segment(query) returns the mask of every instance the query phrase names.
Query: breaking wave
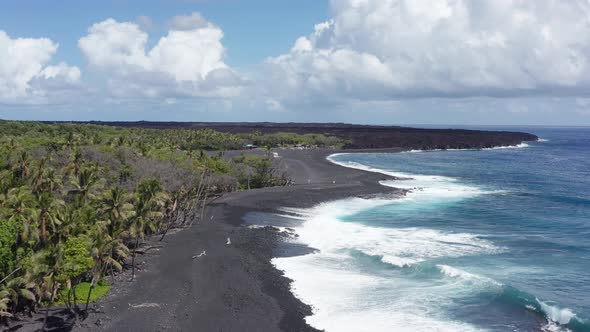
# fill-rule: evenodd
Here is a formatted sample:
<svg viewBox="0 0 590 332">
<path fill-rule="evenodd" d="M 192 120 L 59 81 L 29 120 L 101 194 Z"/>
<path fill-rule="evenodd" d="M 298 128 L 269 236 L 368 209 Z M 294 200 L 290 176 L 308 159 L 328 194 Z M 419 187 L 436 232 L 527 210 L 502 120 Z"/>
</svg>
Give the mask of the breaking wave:
<svg viewBox="0 0 590 332">
<path fill-rule="evenodd" d="M 426 227 L 385 227 L 364 223 L 356 219 L 359 213 L 376 209 L 400 206 L 421 211 L 426 207 L 447 202 L 454 202 L 488 194 L 504 194 L 504 191 L 486 189 L 451 177 L 414 174 L 380 169 L 350 161 L 339 161 L 332 155 L 327 159 L 338 165 L 392 176 L 397 179 L 381 181 L 382 185 L 407 189 L 407 195 L 400 199 L 375 199 L 353 198 L 320 204 L 310 209 L 283 208 L 283 216 L 304 221 L 295 228 L 297 241 L 316 249 L 313 253 L 301 256 L 274 258 L 273 264 L 291 279 L 293 293 L 304 302 L 313 306 L 314 314 L 306 319 L 312 327 L 329 331 L 483 331 L 481 327 L 454 319 L 442 308 L 461 295 L 489 294 L 501 303 L 533 314 L 546 322 L 540 328 L 546 331 L 590 331 L 590 325 L 572 311 L 479 273 L 472 272 L 467 269 L 449 265 L 448 260 L 500 254 L 508 250 L 480 234 L 439 230 Z"/>
</svg>

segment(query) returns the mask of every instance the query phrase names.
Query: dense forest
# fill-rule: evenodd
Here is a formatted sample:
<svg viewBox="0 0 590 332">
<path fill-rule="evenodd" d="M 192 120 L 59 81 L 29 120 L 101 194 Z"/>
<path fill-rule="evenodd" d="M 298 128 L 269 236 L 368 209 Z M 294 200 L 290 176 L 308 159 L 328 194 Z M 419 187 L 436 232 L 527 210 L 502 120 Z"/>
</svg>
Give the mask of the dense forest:
<svg viewBox="0 0 590 332">
<path fill-rule="evenodd" d="M 76 315 L 88 309 L 88 303 L 109 290 L 109 277 L 124 269 L 131 269 L 131 279 L 135 273 L 135 256 L 141 253 L 141 244 L 148 237 L 158 235 L 161 240 L 171 228 L 189 226 L 205 217 L 208 202 L 228 192 L 253 188 L 288 184 L 290 179 L 274 170 L 270 153 L 257 155 L 241 155 L 230 159 L 224 156 L 223 151 L 241 149 L 255 144 L 269 152 L 272 147 L 299 146 L 339 148 L 348 143 L 345 139 L 315 134 L 276 133 L 264 134 L 257 132 L 232 134 L 206 129 L 158 129 L 122 128 L 84 124 L 45 124 L 33 122 L 0 121 L 0 319 L 5 322 L 9 318 L 41 310 L 56 303 L 64 305 Z"/>
</svg>

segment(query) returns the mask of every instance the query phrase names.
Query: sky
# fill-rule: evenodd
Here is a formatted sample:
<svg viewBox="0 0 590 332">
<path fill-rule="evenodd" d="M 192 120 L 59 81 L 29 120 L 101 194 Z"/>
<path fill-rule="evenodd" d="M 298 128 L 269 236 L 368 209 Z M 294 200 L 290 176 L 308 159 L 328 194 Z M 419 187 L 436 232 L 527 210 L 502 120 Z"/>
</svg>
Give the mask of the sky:
<svg viewBox="0 0 590 332">
<path fill-rule="evenodd" d="M 170 0 L 114 0 L 92 1 L 66 0 L 14 0 L 0 3 L 0 118 L 22 120 L 93 120 L 339 122 L 377 124 L 537 125 L 590 126 L 590 0 Z"/>
</svg>

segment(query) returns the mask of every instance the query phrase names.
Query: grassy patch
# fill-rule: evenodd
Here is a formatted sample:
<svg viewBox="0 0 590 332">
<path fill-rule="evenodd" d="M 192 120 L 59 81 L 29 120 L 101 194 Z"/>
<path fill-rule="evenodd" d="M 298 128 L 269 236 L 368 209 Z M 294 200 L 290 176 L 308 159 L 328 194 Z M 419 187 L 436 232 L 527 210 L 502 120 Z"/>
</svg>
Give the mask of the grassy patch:
<svg viewBox="0 0 590 332">
<path fill-rule="evenodd" d="M 103 297 L 107 294 L 111 287 L 108 283 L 104 282 L 100 282 L 95 285 L 90 298 L 90 302 L 94 302 Z M 78 303 L 85 303 L 90 289 L 90 283 L 84 282 L 76 285 L 76 299 Z M 65 305 L 67 301 L 68 289 L 62 289 L 59 293 L 59 297 L 55 304 Z M 73 304 L 73 292 L 70 297 Z"/>
</svg>

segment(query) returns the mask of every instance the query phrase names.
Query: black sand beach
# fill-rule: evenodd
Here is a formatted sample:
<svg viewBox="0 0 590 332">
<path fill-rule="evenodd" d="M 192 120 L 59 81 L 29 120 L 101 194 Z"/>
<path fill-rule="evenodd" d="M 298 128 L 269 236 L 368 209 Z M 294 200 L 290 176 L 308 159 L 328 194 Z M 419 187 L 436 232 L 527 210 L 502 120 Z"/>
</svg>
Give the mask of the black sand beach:
<svg viewBox="0 0 590 332">
<path fill-rule="evenodd" d="M 282 241 L 288 235 L 273 227 L 251 228 L 243 222 L 245 217 L 256 218 L 256 213 L 273 213 L 282 208 L 308 208 L 322 202 L 357 196 L 390 195 L 404 195 L 403 191 L 383 186 L 378 183 L 388 176 L 338 166 L 326 160 L 327 155 L 342 152 L 398 152 L 411 149 L 456 148 L 478 148 L 519 144 L 527 140 L 537 140 L 536 136 L 525 133 L 423 129 L 335 124 L 323 124 L 320 131 L 325 134 L 350 137 L 353 143 L 343 150 L 299 149 L 277 149 L 278 158 L 274 158 L 276 170 L 285 173 L 294 183 L 290 186 L 264 188 L 226 194 L 209 205 L 204 220 L 186 229 L 171 232 L 162 243 L 155 238 L 148 241 L 140 249 L 146 252 L 137 259 L 138 272 L 134 282 L 130 281 L 130 271 L 126 270 L 115 277 L 108 295 L 92 306 L 87 318 L 75 322 L 63 308 L 51 308 L 48 330 L 57 331 L 79 330 L 132 331 L 174 330 L 194 331 L 314 331 L 305 322 L 305 317 L 311 314 L 312 308 L 295 298 L 290 291 L 290 281 L 271 264 L 272 257 L 308 253 L 310 248 L 291 248 Z M 252 124 L 248 127 L 273 132 L 297 128 L 303 133 L 318 129 L 318 125 L 278 124 Z M 42 312 L 15 323 L 10 330 L 33 331 L 40 329 L 42 324 Z M 264 150 L 227 151 L 224 157 L 231 158 L 242 153 L 263 154 Z M 219 128 L 214 129 L 238 130 L 242 124 L 229 124 Z M 123 123 L 132 126 L 158 125 L 158 123 Z"/>
<path fill-rule="evenodd" d="M 295 182 L 294 186 L 267 188 L 229 194 L 215 201 L 209 208 L 206 221 L 167 237 L 163 248 L 155 248 L 146 258 L 134 282 L 123 280 L 115 284 L 110 294 L 96 305 L 97 310 L 74 330 L 143 331 L 164 330 L 207 331 L 313 331 L 303 319 L 311 313 L 311 308 L 295 298 L 289 290 L 289 280 L 273 267 L 270 260 L 283 235 L 273 228 L 252 229 L 242 226 L 242 217 L 249 211 L 272 212 L 281 207 L 310 207 L 318 203 L 347 197 L 386 194 L 397 195 L 396 191 L 378 184 L 385 176 L 342 167 L 330 163 L 324 158 L 335 151 L 313 150 L 278 150 L 277 165 L 288 173 Z M 393 153 L 399 150 L 386 150 Z"/>
</svg>

